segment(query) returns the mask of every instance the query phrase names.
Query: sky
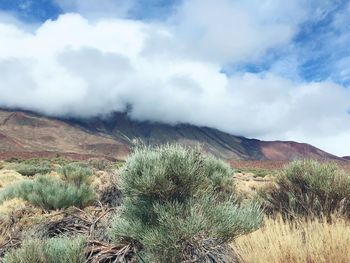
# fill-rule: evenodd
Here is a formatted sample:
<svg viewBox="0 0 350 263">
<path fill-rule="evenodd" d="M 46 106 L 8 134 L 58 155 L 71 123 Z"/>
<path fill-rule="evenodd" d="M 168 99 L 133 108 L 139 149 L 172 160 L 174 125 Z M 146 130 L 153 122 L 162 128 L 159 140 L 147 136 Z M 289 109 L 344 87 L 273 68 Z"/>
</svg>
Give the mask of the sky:
<svg viewBox="0 0 350 263">
<path fill-rule="evenodd" d="M 137 120 L 147 120 L 173 124 L 185 123 L 216 128 L 232 134 L 267 140 L 290 140 L 309 143 L 338 156 L 350 155 L 350 0 L 135 0 L 0 0 L 0 107 L 30 110 L 53 116 L 73 116 L 78 117 L 107 116 L 113 112 L 127 110 L 130 117 Z"/>
</svg>

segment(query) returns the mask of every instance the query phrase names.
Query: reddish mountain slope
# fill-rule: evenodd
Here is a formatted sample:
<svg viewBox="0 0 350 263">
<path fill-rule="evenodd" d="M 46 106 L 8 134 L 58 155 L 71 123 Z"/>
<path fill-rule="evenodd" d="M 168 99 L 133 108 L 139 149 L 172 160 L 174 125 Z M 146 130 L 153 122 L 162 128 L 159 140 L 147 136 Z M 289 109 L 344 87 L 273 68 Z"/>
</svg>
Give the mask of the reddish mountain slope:
<svg viewBox="0 0 350 263">
<path fill-rule="evenodd" d="M 128 152 L 128 148 L 125 144 L 107 135 L 97 133 L 93 134 L 59 120 L 52 119 L 32 114 L 21 112 L 16 112 L 0 111 L 0 157 L 5 158 L 11 156 L 20 156 L 24 157 L 33 155 L 39 157 L 56 154 L 70 155 L 79 159 L 83 156 L 110 156 L 114 158 L 123 158 Z"/>
<path fill-rule="evenodd" d="M 283 161 L 304 158 L 341 160 L 342 159 L 309 145 L 293 142 L 285 142 L 281 141 L 267 142 L 231 135 L 214 129 L 183 124 L 173 126 L 159 123 L 131 121 L 125 114 L 118 113 L 107 120 L 97 118 L 87 119 L 68 119 L 62 120 L 46 117 L 36 114 L 18 111 L 0 111 L 0 158 L 4 159 L 13 156 L 28 158 L 32 156 L 38 157 L 53 156 L 57 154 L 69 156 L 78 159 L 96 156 L 102 156 L 114 159 L 124 159 L 130 151 L 130 140 L 137 138 L 149 144 L 159 144 L 175 142 L 186 145 L 192 146 L 200 144 L 204 150 L 224 159 L 255 160 L 276 160 Z"/>
<path fill-rule="evenodd" d="M 314 159 L 340 159 L 340 158 L 325 152 L 319 149 L 308 144 L 302 143 L 291 142 L 287 141 L 287 142 L 280 141 L 268 142 L 261 141 L 260 144 L 261 150 L 266 159 L 271 160 L 280 160 L 278 161 L 287 160 L 291 160 L 307 158 Z"/>
</svg>

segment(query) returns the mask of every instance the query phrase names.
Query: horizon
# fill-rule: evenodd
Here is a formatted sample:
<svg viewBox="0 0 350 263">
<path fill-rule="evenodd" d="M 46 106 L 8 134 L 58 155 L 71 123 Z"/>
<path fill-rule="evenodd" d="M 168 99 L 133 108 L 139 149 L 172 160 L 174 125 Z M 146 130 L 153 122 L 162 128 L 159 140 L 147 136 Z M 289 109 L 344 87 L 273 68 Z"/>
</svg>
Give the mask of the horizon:
<svg viewBox="0 0 350 263">
<path fill-rule="evenodd" d="M 183 123 L 214 128 L 231 134 L 264 140 L 297 141 L 307 143 L 338 156 L 348 156 L 350 151 L 350 1 L 303 1 L 299 0 L 288 3 L 276 0 L 265 1 L 197 0 L 172 1 L 116 0 L 37 0 L 0 0 L 0 92 L 0 108 L 18 108 L 51 116 L 91 117 L 126 111 L 131 119 L 170 123 Z"/>
</svg>

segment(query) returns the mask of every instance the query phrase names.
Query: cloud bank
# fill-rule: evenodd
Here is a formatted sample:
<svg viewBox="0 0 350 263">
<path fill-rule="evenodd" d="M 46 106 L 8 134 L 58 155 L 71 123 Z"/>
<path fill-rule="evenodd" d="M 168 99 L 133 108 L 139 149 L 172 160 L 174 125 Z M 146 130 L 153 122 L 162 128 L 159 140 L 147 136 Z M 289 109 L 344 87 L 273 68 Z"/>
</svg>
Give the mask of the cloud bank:
<svg viewBox="0 0 350 263">
<path fill-rule="evenodd" d="M 216 128 L 234 134 L 265 139 L 278 139 L 308 142 L 338 155 L 350 154 L 350 90 L 331 79 L 316 82 L 304 80 L 296 71 L 292 75 L 290 68 L 296 67 L 299 58 L 287 57 L 278 61 L 268 70 L 257 72 L 235 69 L 237 64 L 257 63 L 276 50 L 296 50 L 294 39 L 307 19 L 320 19 L 322 12 L 314 12 L 315 6 L 298 0 L 283 4 L 279 1 L 188 0 L 179 5 L 167 19 L 162 21 L 130 19 L 125 15 L 129 7 L 110 6 L 111 13 L 92 8 L 94 1 L 61 1 L 61 5 L 71 12 L 59 16 L 57 20 L 49 20 L 32 30 L 8 19 L 0 19 L 0 107 L 15 107 L 39 112 L 54 116 L 88 117 L 108 114 L 117 111 L 124 111 L 131 105 L 130 116 L 135 119 L 157 121 L 169 123 L 188 123 Z M 341 69 L 339 73 L 346 78 L 349 59 L 345 57 L 337 63 Z M 333 26 L 343 26 L 341 13 Z M 106 6 L 114 2 L 106 0 Z M 232 69 L 228 74 L 226 68 Z"/>
</svg>

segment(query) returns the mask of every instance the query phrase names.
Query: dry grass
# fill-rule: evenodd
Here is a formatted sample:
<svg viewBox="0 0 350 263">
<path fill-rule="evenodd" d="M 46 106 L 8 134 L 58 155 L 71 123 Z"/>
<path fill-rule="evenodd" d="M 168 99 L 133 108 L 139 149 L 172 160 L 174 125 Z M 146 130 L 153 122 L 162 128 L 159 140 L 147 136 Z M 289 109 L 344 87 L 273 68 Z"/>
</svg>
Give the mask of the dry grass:
<svg viewBox="0 0 350 263">
<path fill-rule="evenodd" d="M 241 256 L 243 262 L 248 263 L 336 263 L 346 263 L 350 262 L 350 222 L 339 218 L 334 217 L 334 222 L 329 224 L 323 220 L 310 222 L 305 220 L 297 223 L 284 222 L 279 217 L 276 220 L 270 219 L 265 220 L 265 226 L 255 232 L 248 235 L 239 237 L 233 245 L 236 247 L 237 251 Z"/>
<path fill-rule="evenodd" d="M 15 171 L 11 170 L 0 170 L 0 188 L 4 187 L 14 182 L 16 182 L 20 180 L 23 180 L 24 178 L 22 175 Z"/>
<path fill-rule="evenodd" d="M 23 209 L 28 205 L 26 201 L 22 200 L 23 199 L 13 198 L 15 199 L 8 200 L 4 202 L 0 205 L 0 219 L 5 216 L 7 216 L 16 211 L 19 210 Z"/>
<path fill-rule="evenodd" d="M 258 191 L 265 189 L 270 186 L 273 182 L 274 178 L 271 176 L 266 176 L 263 178 L 259 177 L 255 177 L 254 174 L 250 173 L 235 173 L 234 175 L 236 190 L 240 197 L 244 199 L 250 199 L 256 196 Z"/>
<path fill-rule="evenodd" d="M 109 185 L 111 180 L 111 176 L 108 172 L 104 171 L 98 171 L 96 172 L 95 172 L 93 177 L 91 181 L 91 185 L 95 190 L 99 192 L 107 185 Z"/>
<path fill-rule="evenodd" d="M 288 161 L 279 161 L 265 160 L 261 161 L 243 160 L 230 160 L 229 162 L 231 166 L 237 170 L 238 171 L 242 170 L 245 171 L 261 171 L 266 172 L 270 171 L 273 172 L 277 172 L 282 169 L 286 167 L 290 162 Z M 347 171 L 350 171 L 350 161 L 333 161 L 343 169 Z"/>
</svg>

